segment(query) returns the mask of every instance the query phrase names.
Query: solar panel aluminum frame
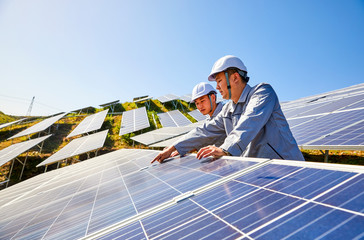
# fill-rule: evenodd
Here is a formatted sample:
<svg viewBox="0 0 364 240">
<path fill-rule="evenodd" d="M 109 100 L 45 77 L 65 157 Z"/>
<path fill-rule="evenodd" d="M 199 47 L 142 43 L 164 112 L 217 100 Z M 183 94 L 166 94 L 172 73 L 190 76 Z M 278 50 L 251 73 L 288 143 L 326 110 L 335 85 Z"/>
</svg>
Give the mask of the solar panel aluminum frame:
<svg viewBox="0 0 364 240">
<path fill-rule="evenodd" d="M 299 148 L 309 150 L 339 150 L 356 151 L 364 151 L 364 145 L 299 145 Z"/>
</svg>

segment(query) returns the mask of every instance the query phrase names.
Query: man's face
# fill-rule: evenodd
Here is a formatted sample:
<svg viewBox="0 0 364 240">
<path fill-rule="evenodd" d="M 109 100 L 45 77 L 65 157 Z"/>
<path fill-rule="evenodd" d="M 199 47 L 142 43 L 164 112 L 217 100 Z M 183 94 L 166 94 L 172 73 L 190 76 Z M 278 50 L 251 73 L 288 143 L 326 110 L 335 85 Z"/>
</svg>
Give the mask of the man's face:
<svg viewBox="0 0 364 240">
<path fill-rule="evenodd" d="M 203 97 L 198 98 L 194 101 L 197 108 L 203 115 L 205 115 L 209 114 L 211 110 L 211 106 L 210 101 L 208 95 L 201 96 Z"/>
<path fill-rule="evenodd" d="M 229 94 L 227 86 L 226 78 L 224 72 L 221 72 L 217 74 L 215 78 L 216 80 L 216 88 L 220 93 L 223 98 L 224 99 L 228 100 L 229 98 Z"/>
</svg>

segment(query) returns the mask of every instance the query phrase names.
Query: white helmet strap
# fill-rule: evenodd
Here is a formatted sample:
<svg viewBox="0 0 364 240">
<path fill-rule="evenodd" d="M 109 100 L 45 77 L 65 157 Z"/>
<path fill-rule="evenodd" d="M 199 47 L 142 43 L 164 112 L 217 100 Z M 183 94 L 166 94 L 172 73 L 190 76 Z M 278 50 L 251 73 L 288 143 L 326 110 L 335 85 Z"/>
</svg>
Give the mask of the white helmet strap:
<svg viewBox="0 0 364 240">
<path fill-rule="evenodd" d="M 213 106 L 211 98 L 211 94 L 208 94 L 208 96 L 210 103 L 211 108 L 209 113 L 211 113 L 213 110 Z"/>
<path fill-rule="evenodd" d="M 228 73 L 226 70 L 225 73 L 227 85 L 228 90 L 229 94 L 229 99 L 231 99 L 231 88 L 229 80 Z"/>
</svg>

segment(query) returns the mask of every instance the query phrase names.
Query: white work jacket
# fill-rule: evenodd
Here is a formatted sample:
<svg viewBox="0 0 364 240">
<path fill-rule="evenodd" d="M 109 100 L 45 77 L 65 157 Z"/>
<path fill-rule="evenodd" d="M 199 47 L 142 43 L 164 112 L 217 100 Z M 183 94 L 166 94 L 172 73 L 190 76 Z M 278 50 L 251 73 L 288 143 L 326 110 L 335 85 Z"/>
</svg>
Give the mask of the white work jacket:
<svg viewBox="0 0 364 240">
<path fill-rule="evenodd" d="M 220 113 L 210 121 L 207 121 L 204 125 L 193 130 L 187 134 L 183 141 L 180 141 L 173 145 L 182 156 L 193 149 L 215 144 L 223 139 L 224 141 L 219 147 L 228 152 L 233 156 L 254 157 L 262 158 L 296 160 L 304 160 L 302 153 L 299 149 L 281 109 L 277 96 L 270 84 L 262 83 L 252 87 L 246 85 L 239 99 L 237 105 L 231 100 L 225 105 Z"/>
</svg>

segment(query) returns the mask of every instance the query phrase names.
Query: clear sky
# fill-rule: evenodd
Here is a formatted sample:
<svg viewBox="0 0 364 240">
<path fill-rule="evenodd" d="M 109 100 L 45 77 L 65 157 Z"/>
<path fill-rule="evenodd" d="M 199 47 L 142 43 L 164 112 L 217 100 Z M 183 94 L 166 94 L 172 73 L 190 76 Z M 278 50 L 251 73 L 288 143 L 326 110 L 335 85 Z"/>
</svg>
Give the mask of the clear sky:
<svg viewBox="0 0 364 240">
<path fill-rule="evenodd" d="M 240 57 L 247 67 L 251 86 L 264 81 L 272 85 L 282 102 L 358 84 L 364 82 L 364 0 L 307 0 L 303 1 L 281 0 L 229 0 L 223 1 L 201 0 L 182 0 L 178 1 L 160 0 L 0 0 L 0 111 L 14 115 L 25 115 L 33 96 L 35 101 L 31 115 L 47 115 L 110 102 L 116 100 L 123 102 L 130 101 L 135 97 L 146 95 L 157 97 L 170 93 L 180 96 L 190 93 L 195 84 L 206 80 L 213 64 L 220 57 L 230 54 Z"/>
</svg>

